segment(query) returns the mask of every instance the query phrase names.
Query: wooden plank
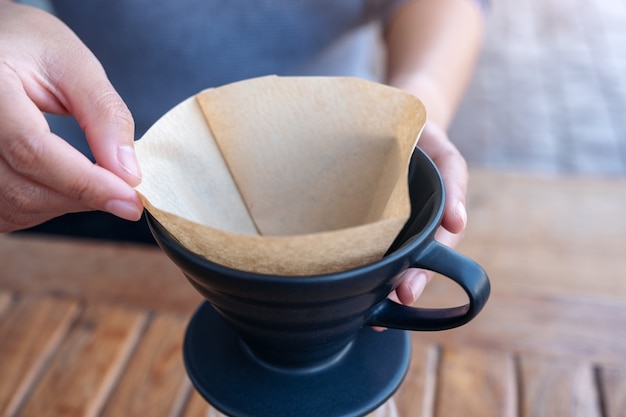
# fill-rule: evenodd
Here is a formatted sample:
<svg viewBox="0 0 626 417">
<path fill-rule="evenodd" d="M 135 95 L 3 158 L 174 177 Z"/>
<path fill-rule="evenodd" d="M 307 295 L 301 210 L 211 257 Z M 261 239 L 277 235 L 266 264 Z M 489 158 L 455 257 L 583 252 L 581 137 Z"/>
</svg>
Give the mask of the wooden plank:
<svg viewBox="0 0 626 417">
<path fill-rule="evenodd" d="M 189 398 L 186 407 L 184 411 L 180 417 L 223 417 L 224 415 L 210 406 L 202 396 L 192 387 L 192 383 L 188 380 L 187 381 L 190 391 Z"/>
<path fill-rule="evenodd" d="M 399 417 L 399 415 L 395 399 L 393 396 L 384 403 L 374 411 L 366 415 L 366 417 Z"/>
<path fill-rule="evenodd" d="M 28 297 L 19 298 L 0 319 L 0 371 L 0 416 L 12 416 L 22 402 L 47 361 L 54 352 L 78 311 L 77 305 L 73 302 L 68 300 L 46 297 Z M 5 293 L 0 299 L 0 305 L 7 300 Z"/>
<path fill-rule="evenodd" d="M 545 296 L 533 294 L 505 292 L 496 287 L 483 311 L 471 323 L 459 328 L 442 332 L 423 333 L 422 339 L 447 346 L 468 347 L 503 350 L 534 355 L 547 355 L 573 359 L 593 361 L 599 364 L 614 365 L 623 364 L 626 357 L 626 335 L 615 331 L 622 328 L 626 322 L 626 304 L 602 302 L 597 300 L 562 296 Z M 424 305 L 441 307 L 455 305 L 461 301 L 445 289 L 438 288 L 440 283 L 434 281 L 429 286 L 430 293 L 419 302 Z"/>
<path fill-rule="evenodd" d="M 179 269 L 157 248 L 138 245 L 27 235 L 0 235 L 0 251 L 3 255 L 0 289 L 18 292 L 52 294 L 98 302 L 107 302 L 154 310 L 191 314 L 201 302 L 201 297 L 188 283 Z"/>
<path fill-rule="evenodd" d="M 626 368 L 622 367 L 600 367 L 598 376 L 601 388 L 602 401 L 604 412 L 603 417 L 626 417 Z"/>
<path fill-rule="evenodd" d="M 457 349 L 451 348 L 442 350 L 441 361 L 439 371 L 439 379 L 435 409 L 435 416 L 494 417 L 516 417 L 516 384 L 514 360 L 510 353 L 475 349 Z"/>
<path fill-rule="evenodd" d="M 173 415 L 177 415 L 188 392 L 188 387 L 186 383 L 186 375 L 182 359 L 182 345 L 187 319 L 180 316 L 160 314 L 155 316 L 149 325 L 145 334 L 130 361 L 110 400 L 108 401 L 102 417 L 133 416 L 167 417 Z"/>
<path fill-rule="evenodd" d="M 520 360 L 520 417 L 602 417 L 597 386 L 592 366 L 588 363 L 567 361 L 557 358 L 544 358 L 523 356 Z"/>
<path fill-rule="evenodd" d="M 147 317 L 139 312 L 115 306 L 97 305 L 89 305 L 76 320 L 51 361 L 50 365 L 28 398 L 19 416 L 24 417 L 94 417 L 99 414 L 105 401 L 137 341 Z"/>
<path fill-rule="evenodd" d="M 546 295 L 566 295 L 618 302 L 626 302 L 626 280 L 620 278 L 626 275 L 626 248 L 623 243 L 626 235 L 626 217 L 622 214 L 626 203 L 626 179 L 587 178 L 581 177 L 533 177 L 525 175 L 476 171 L 471 171 L 471 181 L 468 197 L 468 227 L 459 250 L 480 263 L 490 275 L 494 287 L 504 290 L 530 292 Z"/>
<path fill-rule="evenodd" d="M 435 394 L 437 379 L 437 370 L 439 359 L 439 347 L 433 344 L 426 343 L 421 340 L 419 332 L 412 335 L 412 353 L 410 367 L 404 381 L 394 396 L 398 410 L 399 415 L 403 416 L 426 417 L 432 417 L 434 408 Z"/>
<path fill-rule="evenodd" d="M 503 173 L 497 174 L 473 170 L 468 203 L 469 216 L 468 231 L 458 250 L 482 265 L 489 274 L 492 285 L 492 294 L 484 311 L 470 324 L 451 331 L 426 335 L 428 339 L 440 344 L 466 345 L 517 351 L 525 353 L 584 358 L 603 364 L 623 363 L 626 353 L 626 336 L 614 333 L 626 320 L 626 268 L 623 238 L 626 234 L 626 217 L 621 212 L 626 203 L 626 181 L 620 179 L 578 178 L 543 178 Z M 423 306 L 440 307 L 465 303 L 465 295 L 447 279 L 436 278 L 427 287 L 418 303 Z"/>
</svg>

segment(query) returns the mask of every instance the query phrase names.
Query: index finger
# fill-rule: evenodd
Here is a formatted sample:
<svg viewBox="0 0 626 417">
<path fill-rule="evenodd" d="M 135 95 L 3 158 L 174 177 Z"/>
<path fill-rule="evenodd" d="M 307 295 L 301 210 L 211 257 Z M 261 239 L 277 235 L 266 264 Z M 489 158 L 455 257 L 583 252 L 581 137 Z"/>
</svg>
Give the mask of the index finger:
<svg viewBox="0 0 626 417">
<path fill-rule="evenodd" d="M 50 81 L 56 90 L 56 94 L 64 106 L 76 119 L 85 133 L 87 141 L 98 164 L 125 180 L 129 184 L 135 186 L 139 184 L 141 177 L 140 168 L 134 153 L 134 123 L 131 113 L 108 79 L 102 66 L 93 54 L 76 38 L 79 47 L 68 50 L 61 65 L 62 70 L 52 68 L 49 72 Z"/>
<path fill-rule="evenodd" d="M 4 77 L 5 82 L 0 85 L 0 142 L 0 155 L 11 169 L 20 175 L 42 184 L 90 208 L 107 211 L 130 220 L 136 220 L 140 217 L 142 204 L 135 190 L 123 180 L 103 167 L 94 164 L 65 141 L 50 132 L 44 117 L 37 107 L 28 97 L 17 78 Z"/>
</svg>

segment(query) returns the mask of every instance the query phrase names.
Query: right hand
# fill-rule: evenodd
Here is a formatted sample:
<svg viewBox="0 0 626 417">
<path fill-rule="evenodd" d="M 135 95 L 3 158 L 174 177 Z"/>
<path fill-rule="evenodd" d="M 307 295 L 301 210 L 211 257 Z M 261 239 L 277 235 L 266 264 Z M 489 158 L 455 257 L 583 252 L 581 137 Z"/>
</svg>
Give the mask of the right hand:
<svg viewBox="0 0 626 417">
<path fill-rule="evenodd" d="M 428 120 L 417 145 L 433 160 L 439 170 L 446 190 L 446 198 L 441 227 L 436 231 L 435 240 L 447 246 L 453 248 L 461 241 L 467 221 L 465 203 L 468 180 L 468 171 L 466 161 L 450 140 L 446 132 L 431 121 Z M 419 297 L 427 284 L 433 278 L 434 272 L 414 268 L 410 268 L 403 273 L 402 282 L 395 292 L 397 300 L 406 305 L 412 305 Z"/>
<path fill-rule="evenodd" d="M 106 211 L 128 220 L 138 220 L 142 212 L 142 203 L 134 188 L 142 179 L 133 148 L 134 122 L 128 109 L 110 83 L 99 61 L 68 27 L 55 17 L 38 9 L 0 0 L 0 232 L 8 232 L 33 226 L 65 213 L 94 210 Z M 74 116 L 84 131 L 97 163 L 93 163 L 61 138 L 52 133 L 42 112 Z"/>
</svg>

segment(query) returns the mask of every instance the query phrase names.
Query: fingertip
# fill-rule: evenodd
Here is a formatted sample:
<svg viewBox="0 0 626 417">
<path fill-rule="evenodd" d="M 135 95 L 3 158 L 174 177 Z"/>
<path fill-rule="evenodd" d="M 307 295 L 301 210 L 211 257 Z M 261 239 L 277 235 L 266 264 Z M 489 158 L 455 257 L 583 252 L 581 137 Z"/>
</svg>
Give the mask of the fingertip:
<svg viewBox="0 0 626 417">
<path fill-rule="evenodd" d="M 465 204 L 463 201 L 458 201 L 454 207 L 454 212 L 456 220 L 455 224 L 450 229 L 451 232 L 457 234 L 462 232 L 466 228 L 467 224 L 467 212 Z"/>
<path fill-rule="evenodd" d="M 405 272 L 405 277 L 402 284 L 397 288 L 396 293 L 400 302 L 405 305 L 410 305 L 416 302 L 422 293 L 427 283 L 428 279 L 427 275 L 424 272 L 416 270 L 409 270 Z"/>
<path fill-rule="evenodd" d="M 137 186 L 141 181 L 141 175 L 142 177 L 140 166 L 135 152 L 133 146 L 129 145 L 118 145 L 116 156 L 119 164 L 123 173 L 123 178 L 130 186 Z"/>
<path fill-rule="evenodd" d="M 113 199 L 106 202 L 104 208 L 105 211 L 123 219 L 131 221 L 137 221 L 141 218 L 142 212 L 141 208 L 135 203 L 130 201 Z"/>
<path fill-rule="evenodd" d="M 441 225 L 448 231 L 453 234 L 461 234 L 466 228 L 468 220 L 467 209 L 464 200 L 460 199 L 452 199 L 446 202 L 445 209 Z"/>
</svg>

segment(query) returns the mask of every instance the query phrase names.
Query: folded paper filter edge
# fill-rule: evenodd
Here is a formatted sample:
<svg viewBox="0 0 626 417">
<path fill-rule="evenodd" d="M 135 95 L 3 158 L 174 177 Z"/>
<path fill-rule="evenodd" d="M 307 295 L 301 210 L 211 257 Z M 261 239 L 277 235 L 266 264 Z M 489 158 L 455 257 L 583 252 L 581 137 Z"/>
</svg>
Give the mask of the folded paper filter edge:
<svg viewBox="0 0 626 417">
<path fill-rule="evenodd" d="M 211 137 L 220 153 L 229 173 L 231 178 L 244 205 L 249 218 L 252 224 L 253 224 L 258 236 L 264 236 L 251 212 L 249 205 L 245 198 L 243 193 L 231 166 L 231 164 L 220 145 L 220 141 L 216 140 L 216 135 L 208 117 L 203 107 L 199 98 L 201 94 L 210 94 L 213 89 L 207 89 L 195 95 L 194 100 L 199 107 L 205 122 L 208 128 L 211 132 Z"/>
<path fill-rule="evenodd" d="M 239 183 L 233 172 L 230 161 L 226 157 L 219 140 L 215 137 L 215 132 L 207 115 L 199 99 L 201 94 L 210 94 L 212 88 L 201 91 L 190 98 L 198 108 L 202 116 L 203 120 L 211 134 L 211 139 L 218 150 L 230 177 L 245 207 L 241 214 L 246 213 L 257 234 L 255 235 L 239 232 L 234 232 L 220 229 L 201 222 L 187 219 L 179 214 L 174 213 L 167 210 L 160 209 L 151 202 L 149 197 L 138 190 L 141 197 L 147 210 L 151 208 L 157 212 L 155 218 L 159 219 L 158 212 L 162 214 L 165 221 L 168 218 L 180 219 L 186 222 L 217 231 L 229 235 L 233 238 L 237 236 L 244 236 L 248 239 L 256 240 L 267 239 L 271 241 L 282 241 L 286 239 L 294 238 L 294 236 L 273 236 L 275 235 L 264 236 L 257 224 L 250 210 L 249 203 L 245 200 Z M 415 97 L 419 103 L 418 107 L 420 114 L 416 115 L 420 124 L 415 135 L 413 143 L 413 147 L 417 145 L 418 140 L 422 133 L 424 128 L 425 112 L 423 105 L 419 99 Z M 330 230 L 303 234 L 299 237 L 306 240 L 315 236 L 333 234 L 337 230 Z M 368 227 L 371 223 L 350 227 L 355 233 L 357 229 L 363 229 Z M 382 220 L 382 223 L 388 223 L 387 227 L 400 219 L 397 218 Z M 207 254 L 202 251 L 197 251 L 205 245 L 201 245 L 192 250 L 202 256 L 207 257 Z M 404 161 L 407 171 L 409 165 L 411 152 L 410 151 L 408 160 Z M 408 217 L 403 220 L 404 225 Z M 409 191 L 407 183 L 407 192 Z M 190 232 L 194 233 L 190 228 Z"/>
</svg>

